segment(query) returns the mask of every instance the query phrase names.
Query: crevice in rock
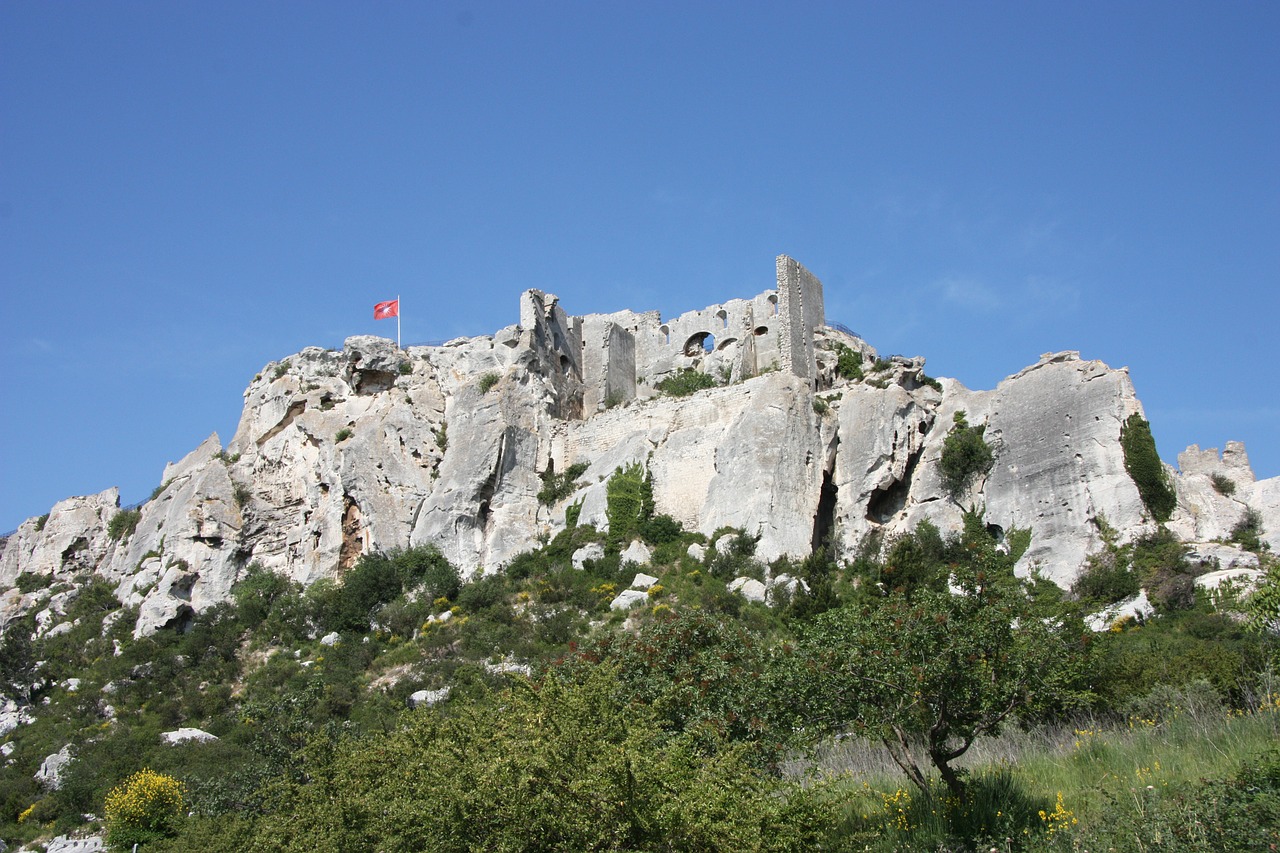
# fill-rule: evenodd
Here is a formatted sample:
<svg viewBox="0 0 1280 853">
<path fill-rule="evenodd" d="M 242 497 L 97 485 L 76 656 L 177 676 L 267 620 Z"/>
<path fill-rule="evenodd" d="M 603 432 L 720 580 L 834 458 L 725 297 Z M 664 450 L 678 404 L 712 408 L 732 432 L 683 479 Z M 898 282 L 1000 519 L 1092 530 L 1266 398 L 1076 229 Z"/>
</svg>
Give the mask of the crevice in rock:
<svg viewBox="0 0 1280 853">
<path fill-rule="evenodd" d="M 344 508 L 342 524 L 342 540 L 339 556 L 339 568 L 344 572 L 354 566 L 363 552 L 364 540 L 362 526 L 362 514 L 357 503 L 349 494 L 343 494 Z"/>
<path fill-rule="evenodd" d="M 183 605 L 179 607 L 175 616 L 160 626 L 161 630 L 172 630 L 180 634 L 184 634 L 190 631 L 194 623 L 196 614 L 193 608 L 187 605 Z"/>
<path fill-rule="evenodd" d="M 829 468 L 824 470 L 819 499 L 811 540 L 811 550 L 816 551 L 826 543 L 834 528 L 837 503 L 838 488 L 834 481 L 834 471 Z"/>
<path fill-rule="evenodd" d="M 908 457 L 903 477 L 875 490 L 871 495 L 868 501 L 866 517 L 869 521 L 882 524 L 887 522 L 905 507 L 908 498 L 915 469 L 923 452 L 923 446 Z"/>
<path fill-rule="evenodd" d="M 277 435 L 291 424 L 301 414 L 306 410 L 306 400 L 300 400 L 293 403 L 289 408 L 279 423 L 268 430 L 256 440 L 256 444 L 260 447 L 273 437 Z"/>
</svg>

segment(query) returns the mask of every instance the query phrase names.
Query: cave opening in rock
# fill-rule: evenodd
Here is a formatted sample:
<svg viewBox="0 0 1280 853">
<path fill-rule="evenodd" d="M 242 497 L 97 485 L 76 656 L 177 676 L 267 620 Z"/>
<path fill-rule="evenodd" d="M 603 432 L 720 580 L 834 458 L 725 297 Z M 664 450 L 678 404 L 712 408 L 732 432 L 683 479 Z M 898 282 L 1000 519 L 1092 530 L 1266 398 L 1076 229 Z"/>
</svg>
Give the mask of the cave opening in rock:
<svg viewBox="0 0 1280 853">
<path fill-rule="evenodd" d="M 827 543 L 834 529 L 837 503 L 837 487 L 834 482 L 834 472 L 830 470 L 824 470 L 817 510 L 811 540 L 811 550 L 816 551 Z"/>
</svg>

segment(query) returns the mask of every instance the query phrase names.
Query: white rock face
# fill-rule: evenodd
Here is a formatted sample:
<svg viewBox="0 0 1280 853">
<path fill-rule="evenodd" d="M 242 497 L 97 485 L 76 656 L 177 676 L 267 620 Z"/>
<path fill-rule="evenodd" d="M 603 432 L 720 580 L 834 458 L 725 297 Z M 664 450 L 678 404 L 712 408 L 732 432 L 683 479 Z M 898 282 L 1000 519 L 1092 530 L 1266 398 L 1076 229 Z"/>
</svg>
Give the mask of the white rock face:
<svg viewBox="0 0 1280 853">
<path fill-rule="evenodd" d="M 736 592 L 748 601 L 762 603 L 768 602 L 768 589 L 765 584 L 760 581 L 746 577 L 737 577 L 727 585 L 729 591 Z"/>
<path fill-rule="evenodd" d="M 448 685 L 442 688 L 434 690 L 419 690 L 410 695 L 408 702 L 410 708 L 433 706 L 442 702 L 450 695 L 451 689 Z"/>
<path fill-rule="evenodd" d="M 161 733 L 161 740 L 172 745 L 190 741 L 205 742 L 218 740 L 217 736 L 197 728 L 184 727 L 171 731 Z"/>
<path fill-rule="evenodd" d="M 756 558 L 800 557 L 827 540 L 838 556 L 849 556 L 873 531 L 896 536 L 927 518 L 950 533 L 969 504 L 984 505 L 992 529 L 1031 528 L 1032 544 L 1019 566 L 1069 586 L 1089 553 L 1101 547 L 1091 520 L 1104 516 L 1125 541 L 1154 528 L 1123 465 L 1118 433 L 1125 418 L 1142 411 L 1127 373 L 1067 352 L 1048 355 L 986 392 L 944 378 L 940 391 L 923 383 L 923 359 L 894 358 L 860 383 L 836 376 L 836 343 L 875 356 L 868 343 L 823 325 L 821 282 L 784 256 L 763 293 L 663 320 L 656 312 L 570 316 L 553 295 L 530 290 L 520 297 L 519 325 L 440 346 L 400 349 L 384 338 L 350 337 L 339 352 L 312 347 L 268 366 L 249 384 L 238 429 L 224 451 L 216 434 L 163 472 L 160 495 L 141 506 L 135 532 L 117 541 L 106 530 L 119 508 L 116 489 L 59 502 L 45 519 L 30 519 L 4 541 L 0 561 L 0 625 L 33 608 L 47 611 L 42 632 L 66 622 L 43 589 L 25 595 L 13 587 L 24 571 L 53 584 L 93 570 L 113 583 L 122 602 L 138 606 L 137 635 L 183 624 L 223 600 L 251 562 L 303 583 L 339 577 L 365 553 L 431 543 L 467 575 L 494 571 L 564 528 L 567 508 L 577 506 L 578 522 L 607 529 L 607 480 L 619 467 L 641 462 L 650 477 L 656 510 L 707 536 L 726 526 L 758 538 Z M 1179 460 L 1178 509 L 1169 527 L 1189 542 L 1223 540 L 1249 507 L 1263 514 L 1264 540 L 1280 551 L 1280 478 L 1255 482 L 1244 448 L 1232 442 L 1223 453 L 1191 447 Z M 958 411 L 985 429 L 996 463 L 958 502 L 943 493 L 937 469 L 944 442 Z M 687 368 L 733 383 L 674 399 L 655 390 L 661 379 Z M 588 465 L 570 495 L 548 507 L 538 500 L 544 475 L 579 463 Z M 1215 473 L 1237 484 L 1234 496 L 1221 496 L 1212 486 Z M 575 552 L 573 565 L 604 557 L 596 545 Z M 643 566 L 652 557 L 637 550 L 622 557 Z"/>
<path fill-rule="evenodd" d="M 1131 598 L 1091 615 L 1085 619 L 1085 625 L 1095 632 L 1106 631 L 1118 622 L 1127 618 L 1142 620 L 1148 618 L 1155 612 L 1148 599 L 1144 589 Z"/>
<path fill-rule="evenodd" d="M 627 589 L 619 593 L 610 603 L 610 610 L 626 610 L 631 608 L 638 604 L 646 603 L 649 597 L 648 592 L 643 590 Z"/>
<path fill-rule="evenodd" d="M 55 791 L 61 787 L 62 781 L 62 774 L 74 759 L 71 750 L 70 744 L 63 746 L 59 751 L 48 756 L 43 760 L 40 767 L 34 775 L 35 781 L 48 790 Z"/>
<path fill-rule="evenodd" d="M 652 586 L 658 583 L 658 578 L 644 573 L 637 573 L 634 577 L 630 585 L 631 589 L 649 590 Z"/>
<path fill-rule="evenodd" d="M 644 566 L 649 564 L 652 556 L 650 549 L 637 539 L 631 543 L 621 554 L 621 560 L 623 564 L 630 563 L 639 566 Z"/>
<path fill-rule="evenodd" d="M 1229 583 L 1236 587 L 1241 591 L 1248 591 L 1254 589 L 1264 574 L 1259 570 L 1246 568 L 1234 568 L 1215 571 L 1196 577 L 1194 581 L 1196 587 L 1207 590 L 1216 590 L 1224 584 Z"/>
<path fill-rule="evenodd" d="M 6 697 L 0 697 L 0 739 L 6 736 L 22 725 L 27 725 L 35 720 L 27 707 L 18 705 L 14 700 Z"/>
<path fill-rule="evenodd" d="M 604 558 L 605 552 L 603 545 L 596 543 L 589 543 L 575 551 L 571 558 L 573 567 L 578 570 L 584 570 L 586 560 L 599 560 Z"/>
<path fill-rule="evenodd" d="M 68 835 L 57 836 L 50 840 L 45 848 L 45 853 L 97 853 L 105 850 L 105 840 L 103 836 L 94 835 L 79 837 L 75 837 Z"/>
</svg>

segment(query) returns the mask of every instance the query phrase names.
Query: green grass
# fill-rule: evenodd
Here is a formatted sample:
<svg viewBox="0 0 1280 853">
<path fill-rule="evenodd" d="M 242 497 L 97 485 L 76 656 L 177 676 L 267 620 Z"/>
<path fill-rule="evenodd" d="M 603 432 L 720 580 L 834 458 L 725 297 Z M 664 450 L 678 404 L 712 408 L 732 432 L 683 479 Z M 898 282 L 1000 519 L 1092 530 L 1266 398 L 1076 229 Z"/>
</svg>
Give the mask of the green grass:
<svg viewBox="0 0 1280 853">
<path fill-rule="evenodd" d="M 842 814 L 830 849 L 871 851 L 976 849 L 1023 850 L 1109 850 L 1215 849 L 1215 809 L 1242 768 L 1269 766 L 1264 758 L 1280 741 L 1280 695 L 1272 693 L 1247 712 L 1204 703 L 1185 708 L 1174 707 L 1160 720 L 1136 718 L 1106 722 L 1088 719 L 1058 726 L 1009 731 L 999 738 L 977 744 L 964 761 L 970 774 L 971 802 L 964 806 L 949 800 L 939 785 L 931 801 L 910 785 L 878 746 L 854 738 L 823 744 L 809 759 L 788 764 L 789 775 L 815 774 L 828 780 Z M 1280 828 L 1250 816 L 1236 831 L 1269 840 Z M 1275 794 L 1246 785 L 1246 794 L 1274 809 Z"/>
</svg>

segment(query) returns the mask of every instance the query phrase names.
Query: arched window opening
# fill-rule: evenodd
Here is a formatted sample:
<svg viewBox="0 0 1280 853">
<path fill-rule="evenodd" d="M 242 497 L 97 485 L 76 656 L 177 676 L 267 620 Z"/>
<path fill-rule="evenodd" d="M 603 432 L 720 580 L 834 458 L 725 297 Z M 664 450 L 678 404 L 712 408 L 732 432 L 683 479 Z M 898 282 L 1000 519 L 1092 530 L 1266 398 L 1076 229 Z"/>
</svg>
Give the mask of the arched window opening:
<svg viewBox="0 0 1280 853">
<path fill-rule="evenodd" d="M 717 350 L 722 351 L 731 345 L 737 343 L 737 338 L 727 338 L 718 345 Z"/>
<path fill-rule="evenodd" d="M 708 332 L 699 332 L 691 336 L 686 342 L 683 349 L 685 355 L 691 357 L 699 356 L 713 351 L 715 344 L 714 337 Z"/>
<path fill-rule="evenodd" d="M 659 332 L 664 336 L 666 344 L 670 343 L 670 327 L 664 324 L 660 327 Z"/>
<path fill-rule="evenodd" d="M 755 328 L 754 333 L 757 336 L 763 336 L 769 332 L 768 326 L 759 326 Z"/>
<path fill-rule="evenodd" d="M 722 328 L 728 328 L 728 322 L 727 313 L 724 309 L 720 309 L 722 310 L 717 311 L 715 316 L 721 320 Z"/>
</svg>

